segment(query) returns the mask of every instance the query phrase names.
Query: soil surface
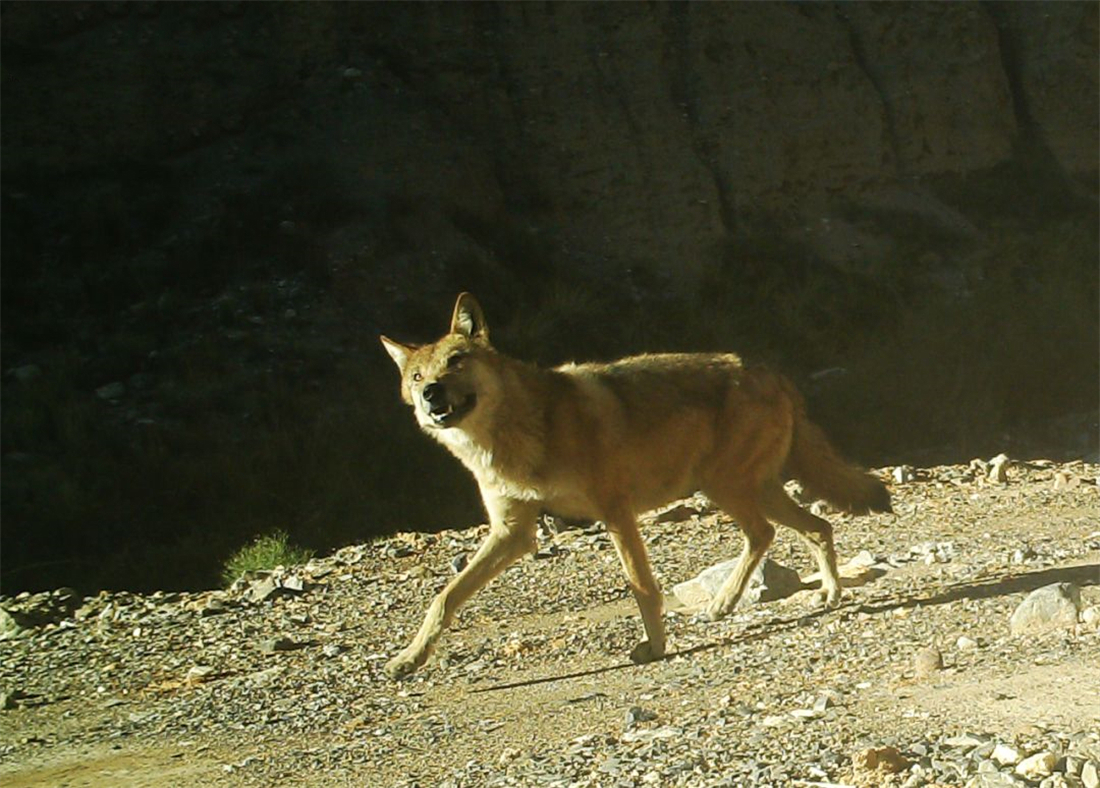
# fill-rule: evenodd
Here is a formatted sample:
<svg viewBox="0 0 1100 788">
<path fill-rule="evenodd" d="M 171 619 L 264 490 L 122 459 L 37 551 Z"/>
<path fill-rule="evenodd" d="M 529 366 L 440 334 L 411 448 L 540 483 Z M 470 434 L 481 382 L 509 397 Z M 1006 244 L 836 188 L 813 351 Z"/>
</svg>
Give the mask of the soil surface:
<svg viewBox="0 0 1100 788">
<path fill-rule="evenodd" d="M 466 606 L 426 667 L 405 682 L 388 681 L 381 668 L 412 635 L 429 601 L 485 531 L 402 534 L 268 574 L 243 578 L 229 590 L 187 594 L 106 594 L 84 599 L 63 591 L 0 601 L 6 613 L 0 651 L 0 783 L 6 786 L 374 786 L 953 785 L 1087 785 L 1100 761 L 1100 501 L 1097 464 L 1033 461 L 1009 463 L 1005 482 L 992 480 L 987 464 L 879 470 L 892 479 L 895 514 L 855 518 L 830 512 L 849 588 L 840 607 L 822 611 L 810 587 L 778 601 L 745 605 L 724 621 L 710 624 L 669 596 L 667 617 L 671 653 L 664 661 L 637 667 L 625 659 L 642 629 L 609 539 L 599 526 L 542 531 L 537 554 L 516 564 Z M 737 528 L 697 497 L 642 519 L 654 569 L 667 589 L 740 550 Z M 1080 593 L 1077 621 L 1013 636 L 1008 619 L 1031 591 L 1068 582 Z M 790 532 L 782 530 L 768 556 L 808 577 L 814 570 L 809 554 Z"/>
</svg>

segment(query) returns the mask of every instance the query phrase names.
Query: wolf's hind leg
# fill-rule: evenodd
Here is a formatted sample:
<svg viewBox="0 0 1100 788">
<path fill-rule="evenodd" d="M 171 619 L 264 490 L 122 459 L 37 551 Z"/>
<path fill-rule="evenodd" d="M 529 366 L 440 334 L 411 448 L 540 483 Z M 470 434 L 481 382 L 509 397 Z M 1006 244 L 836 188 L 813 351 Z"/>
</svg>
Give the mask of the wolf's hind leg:
<svg viewBox="0 0 1100 788">
<path fill-rule="evenodd" d="M 705 494 L 736 521 L 743 533 L 745 542 L 739 561 L 708 607 L 706 612 L 711 621 L 723 618 L 738 604 L 754 572 L 774 539 L 775 530 L 761 512 L 754 493 L 747 490 L 723 489 L 704 489 Z"/>
<path fill-rule="evenodd" d="M 653 574 L 634 514 L 625 512 L 607 520 L 607 526 L 641 614 L 647 639 L 636 645 L 630 654 L 632 661 L 639 664 L 659 659 L 664 656 L 666 643 L 663 616 L 663 600 L 659 586 Z"/>
<path fill-rule="evenodd" d="M 809 547 L 816 560 L 822 580 L 822 593 L 826 607 L 832 607 L 840 603 L 841 591 L 832 527 L 830 523 L 806 510 L 789 497 L 777 481 L 764 486 L 762 501 L 765 514 L 769 519 L 787 526 L 799 533 Z"/>
<path fill-rule="evenodd" d="M 385 671 L 392 678 L 401 678 L 410 674 L 423 665 L 430 655 L 445 628 L 450 624 L 460 606 L 516 560 L 535 548 L 535 525 L 539 506 L 528 502 L 495 499 L 486 501 L 491 521 L 489 534 L 468 564 L 435 598 L 429 607 L 418 633 L 407 647 L 386 665 Z"/>
</svg>

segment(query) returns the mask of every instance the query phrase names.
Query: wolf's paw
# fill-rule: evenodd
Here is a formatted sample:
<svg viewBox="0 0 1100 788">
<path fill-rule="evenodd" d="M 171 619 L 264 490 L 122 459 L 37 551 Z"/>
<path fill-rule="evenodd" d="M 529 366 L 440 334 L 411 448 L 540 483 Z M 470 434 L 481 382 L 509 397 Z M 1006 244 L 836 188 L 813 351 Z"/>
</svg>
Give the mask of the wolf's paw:
<svg viewBox="0 0 1100 788">
<path fill-rule="evenodd" d="M 426 659 L 426 654 L 411 652 L 407 649 L 387 663 L 384 669 L 387 676 L 394 680 L 399 680 L 407 677 L 413 673 L 422 666 Z"/>
<path fill-rule="evenodd" d="M 704 611 L 704 617 L 711 622 L 718 621 L 726 617 L 735 605 L 721 599 L 714 599 Z"/>
<path fill-rule="evenodd" d="M 646 640 L 637 644 L 632 650 L 630 654 L 630 658 L 634 664 L 643 664 L 660 659 L 664 656 L 665 651 L 663 646 L 655 647 L 650 641 Z"/>
<path fill-rule="evenodd" d="M 835 608 L 840 605 L 842 594 L 839 586 L 833 589 L 821 589 L 815 595 L 819 605 L 826 610 Z"/>
</svg>

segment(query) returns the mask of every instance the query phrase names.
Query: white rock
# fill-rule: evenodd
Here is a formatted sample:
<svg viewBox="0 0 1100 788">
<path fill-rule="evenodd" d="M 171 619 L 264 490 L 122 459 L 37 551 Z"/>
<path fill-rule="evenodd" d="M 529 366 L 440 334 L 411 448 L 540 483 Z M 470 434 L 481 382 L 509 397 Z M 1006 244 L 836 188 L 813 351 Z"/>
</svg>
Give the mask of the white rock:
<svg viewBox="0 0 1100 788">
<path fill-rule="evenodd" d="M 988 480 L 1000 484 L 1007 484 L 1007 468 L 1010 462 L 1008 456 L 1002 453 L 991 459 L 989 463 Z"/>
<path fill-rule="evenodd" d="M 988 472 L 988 464 L 983 460 L 979 458 L 975 458 L 970 461 L 969 466 L 970 471 L 977 476 L 986 476 Z"/>
<path fill-rule="evenodd" d="M 914 477 L 913 470 L 910 466 L 902 465 L 893 469 L 892 476 L 895 482 L 899 484 L 903 484 L 911 482 Z"/>
<path fill-rule="evenodd" d="M 769 559 L 765 559 L 756 569 L 745 592 L 742 603 L 764 602 L 786 597 L 802 589 L 803 585 L 798 573 Z M 673 593 L 685 606 L 698 607 L 708 604 L 712 600 L 736 566 L 740 559 L 732 559 L 709 567 L 694 578 L 672 587 Z"/>
<path fill-rule="evenodd" d="M 1100 628 L 1100 606 L 1094 605 L 1084 610 L 1080 616 L 1082 624 L 1089 629 L 1095 629 Z"/>
<path fill-rule="evenodd" d="M 847 563 L 848 566 L 855 567 L 870 567 L 877 563 L 877 560 L 871 552 L 867 550 L 862 550 L 850 559 Z"/>
<path fill-rule="evenodd" d="M 1027 785 L 1011 775 L 994 771 L 992 772 L 980 772 L 976 774 L 965 784 L 965 788 L 1016 788 Z"/>
<path fill-rule="evenodd" d="M 1039 788 L 1080 788 L 1080 781 L 1073 777 L 1056 772 L 1053 774 L 1043 779 L 1039 784 Z"/>
<path fill-rule="evenodd" d="M 998 743 L 990 756 L 993 761 L 1003 766 L 1009 766 L 1014 765 L 1020 762 L 1021 757 L 1016 749 L 1003 743 Z"/>
<path fill-rule="evenodd" d="M 1057 761 L 1057 756 L 1053 753 L 1046 750 L 1023 759 L 1017 764 L 1015 769 L 1016 773 L 1030 780 L 1037 780 L 1052 774 Z"/>
<path fill-rule="evenodd" d="M 1070 474 L 1063 472 L 1056 472 L 1054 479 L 1053 489 L 1056 491 L 1069 490 L 1074 489 L 1080 486 L 1081 480 L 1079 476 Z"/>
<path fill-rule="evenodd" d="M 22 634 L 23 630 L 13 617 L 4 609 L 0 607 L 0 641 L 18 637 Z"/>
<path fill-rule="evenodd" d="M 914 656 L 914 669 L 918 677 L 927 677 L 944 668 L 942 654 L 939 649 L 934 646 L 929 646 L 918 650 Z"/>
<path fill-rule="evenodd" d="M 655 729 L 632 730 L 624 732 L 621 738 L 624 742 L 647 741 L 651 741 L 655 739 L 667 739 L 680 737 L 683 733 L 683 729 L 673 726 L 666 725 Z"/>
<path fill-rule="evenodd" d="M 977 648 L 979 644 L 973 639 L 966 636 L 960 636 L 956 642 L 956 647 L 960 650 L 972 650 Z"/>
<path fill-rule="evenodd" d="M 1083 785 L 1087 788 L 1100 788 L 1100 766 L 1094 761 L 1090 760 L 1083 765 L 1080 776 Z"/>
<path fill-rule="evenodd" d="M 1048 630 L 1073 626 L 1077 623 L 1080 606 L 1080 589 L 1073 583 L 1064 582 L 1049 585 L 1035 590 L 1015 609 L 1010 620 L 1010 627 L 1013 635 L 1042 632 Z"/>
</svg>

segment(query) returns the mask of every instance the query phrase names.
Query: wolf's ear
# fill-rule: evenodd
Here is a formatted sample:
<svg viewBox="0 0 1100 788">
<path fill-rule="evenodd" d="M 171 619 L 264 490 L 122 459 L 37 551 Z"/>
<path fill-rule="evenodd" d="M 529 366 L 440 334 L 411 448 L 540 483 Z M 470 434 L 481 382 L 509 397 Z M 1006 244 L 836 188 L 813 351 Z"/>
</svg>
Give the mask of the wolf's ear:
<svg viewBox="0 0 1100 788">
<path fill-rule="evenodd" d="M 481 307 L 471 294 L 464 292 L 458 296 L 455 306 L 451 324 L 451 333 L 461 334 L 473 339 L 479 339 L 488 340 L 488 328 Z"/>
<path fill-rule="evenodd" d="M 413 348 L 394 341 L 385 336 L 379 336 L 384 348 L 397 365 L 399 369 L 403 371 Z"/>
</svg>

